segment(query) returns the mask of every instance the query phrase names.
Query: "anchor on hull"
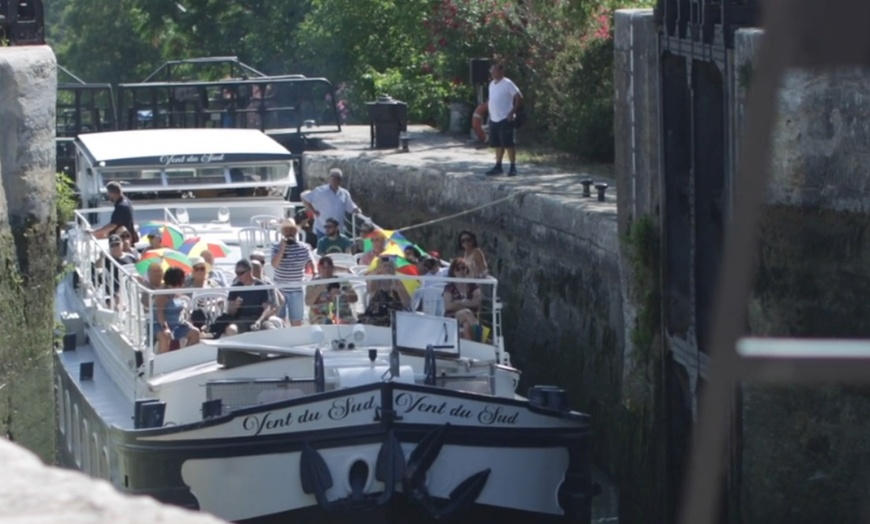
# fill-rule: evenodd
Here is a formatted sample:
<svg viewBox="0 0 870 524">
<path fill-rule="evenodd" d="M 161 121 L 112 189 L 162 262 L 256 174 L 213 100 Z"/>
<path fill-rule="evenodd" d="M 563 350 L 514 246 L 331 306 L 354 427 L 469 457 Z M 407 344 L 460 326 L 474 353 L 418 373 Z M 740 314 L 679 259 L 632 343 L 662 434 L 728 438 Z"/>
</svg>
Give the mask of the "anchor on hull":
<svg viewBox="0 0 870 524">
<path fill-rule="evenodd" d="M 449 424 L 445 424 L 427 434 L 415 448 L 406 463 L 400 444 L 392 428 L 388 433 L 379 451 L 376 464 L 375 478 L 385 484 L 384 491 L 380 493 L 367 494 L 363 491 L 368 471 L 363 467 L 352 466 L 350 472 L 351 494 L 341 499 L 329 500 L 325 494 L 333 485 L 332 475 L 326 462 L 318 451 L 307 442 L 303 445 L 300 467 L 301 484 L 305 493 L 314 495 L 320 507 L 328 511 L 341 511 L 346 512 L 371 510 L 388 503 L 396 491 L 397 481 L 401 478 L 403 491 L 407 497 L 424 510 L 431 519 L 438 520 L 451 516 L 466 509 L 473 504 L 485 486 L 491 470 L 488 468 L 470 476 L 452 490 L 446 503 L 440 503 L 430 494 L 426 485 L 426 474 L 434 463 L 443 447 Z"/>
</svg>

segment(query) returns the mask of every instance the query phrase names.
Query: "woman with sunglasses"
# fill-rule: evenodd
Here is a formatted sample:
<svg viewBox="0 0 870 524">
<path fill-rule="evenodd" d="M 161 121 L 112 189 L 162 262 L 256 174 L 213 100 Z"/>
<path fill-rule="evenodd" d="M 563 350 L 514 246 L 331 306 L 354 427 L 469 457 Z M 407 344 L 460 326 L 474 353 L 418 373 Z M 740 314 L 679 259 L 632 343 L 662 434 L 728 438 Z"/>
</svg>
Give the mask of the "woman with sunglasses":
<svg viewBox="0 0 870 524">
<path fill-rule="evenodd" d="M 445 307 L 445 316 L 455 318 L 460 326 L 462 338 L 480 341 L 482 329 L 476 317 L 481 305 L 482 297 L 480 287 L 473 283 L 459 282 L 448 282 L 445 286 L 442 294 Z M 454 259 L 451 263 L 448 270 L 448 278 L 469 278 L 469 267 L 464 259 Z"/>
<path fill-rule="evenodd" d="M 115 229 L 115 234 L 119 236 L 122 242 L 122 249 L 124 253 L 129 254 L 133 256 L 138 260 L 140 254 L 133 244 L 132 235 L 125 226 L 120 226 Z"/>
<path fill-rule="evenodd" d="M 397 279 L 387 280 L 370 280 L 367 284 L 368 293 L 371 298 L 365 312 L 359 318 L 359 323 L 381 326 L 391 326 L 391 311 L 396 310 L 408 310 L 411 302 L 411 297 L 401 280 Z M 395 256 L 380 256 L 377 266 L 369 275 L 396 275 Z"/>
<path fill-rule="evenodd" d="M 458 247 L 462 258 L 466 261 L 469 272 L 469 277 L 474 278 L 482 278 L 488 276 L 488 266 L 485 255 L 479 247 L 476 237 L 471 231 L 464 230 L 460 232 L 458 239 Z"/>
</svg>

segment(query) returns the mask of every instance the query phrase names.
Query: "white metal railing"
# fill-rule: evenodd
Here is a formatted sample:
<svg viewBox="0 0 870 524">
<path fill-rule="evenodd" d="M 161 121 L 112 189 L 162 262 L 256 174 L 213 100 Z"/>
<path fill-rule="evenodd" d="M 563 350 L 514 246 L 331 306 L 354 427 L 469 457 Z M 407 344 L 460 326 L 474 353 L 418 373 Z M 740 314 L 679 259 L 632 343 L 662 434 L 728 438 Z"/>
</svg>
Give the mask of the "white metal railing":
<svg viewBox="0 0 870 524">
<path fill-rule="evenodd" d="M 239 287 L 229 287 L 150 289 L 132 267 L 122 266 L 109 254 L 109 249 L 86 231 L 91 228 L 84 211 L 76 211 L 76 226 L 68 235 L 70 261 L 77 268 L 79 276 L 78 296 L 93 309 L 92 322 L 105 328 L 116 330 L 126 341 L 132 350 L 142 351 L 145 362 L 150 362 L 154 356 L 156 318 L 154 309 L 155 297 L 159 295 L 192 295 L 204 291 L 238 291 Z M 478 311 L 478 320 L 488 320 L 490 331 L 490 339 L 499 356 L 503 351 L 503 340 L 501 336 L 500 303 L 497 298 L 498 282 L 493 278 L 459 278 L 428 276 L 410 276 L 399 273 L 392 275 L 365 275 L 341 274 L 329 279 L 308 279 L 301 282 L 266 285 L 267 289 L 278 291 L 296 288 L 302 290 L 310 286 L 333 283 L 350 284 L 364 292 L 368 282 L 383 280 L 417 281 L 423 284 L 472 283 L 478 285 L 484 298 Z M 365 297 L 359 296 L 363 309 Z M 225 202 L 227 206 L 234 207 L 234 202 Z M 287 202 L 287 208 L 295 205 Z M 167 210 L 167 218 L 172 213 Z"/>
</svg>

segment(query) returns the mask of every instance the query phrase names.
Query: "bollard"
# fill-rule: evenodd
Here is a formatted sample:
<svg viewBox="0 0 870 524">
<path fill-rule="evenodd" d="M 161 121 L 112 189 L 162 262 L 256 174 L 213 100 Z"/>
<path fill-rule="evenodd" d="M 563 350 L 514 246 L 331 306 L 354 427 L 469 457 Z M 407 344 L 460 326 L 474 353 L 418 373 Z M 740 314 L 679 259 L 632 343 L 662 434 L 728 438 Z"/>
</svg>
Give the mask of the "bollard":
<svg viewBox="0 0 870 524">
<path fill-rule="evenodd" d="M 605 200 L 605 190 L 607 189 L 608 185 L 607 183 L 600 182 L 595 184 L 595 186 L 598 192 L 598 201 L 600 202 L 604 202 Z"/>
<path fill-rule="evenodd" d="M 583 191 L 582 196 L 585 197 L 591 197 L 591 192 L 590 187 L 594 181 L 591 179 L 586 178 L 588 179 L 584 179 L 580 181 L 583 186 Z"/>
<path fill-rule="evenodd" d="M 401 147 L 402 152 L 409 152 L 409 143 L 410 137 L 405 134 L 401 134 L 403 135 L 400 135 Z"/>
</svg>

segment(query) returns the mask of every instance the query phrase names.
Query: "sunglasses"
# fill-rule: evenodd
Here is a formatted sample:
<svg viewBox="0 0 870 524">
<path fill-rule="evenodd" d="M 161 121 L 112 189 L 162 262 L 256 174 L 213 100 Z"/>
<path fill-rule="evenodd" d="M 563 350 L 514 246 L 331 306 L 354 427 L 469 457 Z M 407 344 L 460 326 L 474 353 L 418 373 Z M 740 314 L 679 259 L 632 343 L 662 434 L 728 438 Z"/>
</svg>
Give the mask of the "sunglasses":
<svg viewBox="0 0 870 524">
<path fill-rule="evenodd" d="M 384 257 L 380 257 L 380 261 L 388 263 L 393 263 L 395 259 L 395 257 L 389 256 L 382 256 Z"/>
<path fill-rule="evenodd" d="M 198 266 L 193 268 L 193 271 L 198 272 L 202 272 L 206 270 L 206 268 L 202 266 Z"/>
<path fill-rule="evenodd" d="M 238 268 L 235 272 L 236 276 L 240 276 L 245 274 L 250 271 L 246 269 L 239 270 Z"/>
</svg>

